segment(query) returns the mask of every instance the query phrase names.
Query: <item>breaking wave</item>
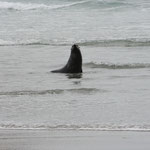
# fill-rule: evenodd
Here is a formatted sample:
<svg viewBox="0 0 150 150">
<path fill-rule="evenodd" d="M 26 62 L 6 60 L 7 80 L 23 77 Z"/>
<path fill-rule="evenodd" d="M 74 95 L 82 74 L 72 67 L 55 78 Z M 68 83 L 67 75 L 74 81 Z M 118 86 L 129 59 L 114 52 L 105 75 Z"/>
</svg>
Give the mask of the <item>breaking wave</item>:
<svg viewBox="0 0 150 150">
<path fill-rule="evenodd" d="M 61 94 L 67 92 L 82 94 L 87 94 L 91 93 L 95 92 L 94 93 L 99 91 L 101 92 L 105 92 L 105 90 L 99 90 L 95 88 L 81 88 L 77 89 L 59 89 L 49 90 L 33 91 L 16 91 L 4 92 L 0 92 L 0 95 L 8 96 L 12 95 L 11 96 L 13 95 L 14 96 L 27 95 L 31 95 L 29 96 L 34 95 L 39 95 L 54 94 Z"/>
<path fill-rule="evenodd" d="M 139 63 L 125 64 L 117 64 L 105 63 L 101 63 L 97 64 L 99 63 L 90 62 L 89 63 L 85 63 L 84 65 L 85 67 L 96 68 L 112 69 L 139 69 L 146 68 L 150 68 L 150 64 L 146 63 L 145 64 L 143 63 Z"/>
<path fill-rule="evenodd" d="M 150 40 L 144 39 L 111 39 L 113 40 L 109 39 L 111 40 L 99 40 L 83 41 L 79 42 L 80 45 L 87 46 L 96 46 L 107 47 L 118 46 L 119 48 L 119 46 L 123 47 L 121 46 L 126 47 L 130 47 L 145 46 L 150 46 Z"/>
<path fill-rule="evenodd" d="M 99 9 L 109 11 L 118 9 L 123 8 L 127 8 L 138 7 L 138 5 L 136 5 L 132 2 L 128 2 L 112 0 L 113 1 L 96 0 L 84 0 L 80 1 L 73 1 L 65 4 L 55 5 L 46 4 L 40 3 L 29 3 L 13 2 L 0 2 L 0 9 L 13 10 L 23 11 L 27 10 L 44 9 L 56 9 L 68 7 L 74 6 L 78 6 L 78 9 L 82 4 L 82 8 Z M 143 5 L 145 6 L 144 3 Z"/>
<path fill-rule="evenodd" d="M 84 3 L 88 2 L 86 1 L 77 1 L 79 2 L 67 3 L 69 4 L 55 5 L 48 5 L 44 4 L 30 3 L 13 2 L 0 2 L 0 9 L 4 9 L 15 10 L 21 11 L 28 10 L 45 9 L 56 9 L 68 7 Z"/>
<path fill-rule="evenodd" d="M 23 46 L 36 45 L 42 45 L 59 46 L 69 46 L 75 43 L 80 45 L 81 46 L 91 46 L 108 47 L 137 47 L 146 46 L 150 46 L 150 40 L 146 39 L 123 39 L 117 40 L 119 39 L 105 40 L 78 40 L 80 41 L 72 40 L 40 40 L 32 39 L 20 41 L 19 40 L 15 41 L 8 41 L 1 39 L 0 40 L 0 46 L 20 46 L 25 45 Z"/>
<path fill-rule="evenodd" d="M 44 129 L 48 130 L 46 129 L 57 130 L 83 130 L 87 131 L 85 130 L 98 131 L 131 131 L 146 132 L 150 132 L 150 125 L 100 125 L 98 124 L 94 125 L 86 124 L 78 125 L 72 124 L 68 125 L 70 124 L 58 125 L 53 125 L 37 124 L 32 125 L 24 124 L 13 124 L 9 123 L 11 124 L 0 124 L 0 129 L 33 129 L 31 130 L 37 129 L 35 130 L 39 129 L 40 131 L 40 129 L 44 130 Z"/>
<path fill-rule="evenodd" d="M 48 43 L 50 42 L 44 42 L 37 40 L 33 39 L 20 41 L 19 40 L 17 41 L 8 41 L 1 39 L 0 40 L 0 46 L 21 46 L 26 45 L 24 46 L 33 45 L 50 45 L 52 44 L 49 44 L 53 42 Z"/>
</svg>

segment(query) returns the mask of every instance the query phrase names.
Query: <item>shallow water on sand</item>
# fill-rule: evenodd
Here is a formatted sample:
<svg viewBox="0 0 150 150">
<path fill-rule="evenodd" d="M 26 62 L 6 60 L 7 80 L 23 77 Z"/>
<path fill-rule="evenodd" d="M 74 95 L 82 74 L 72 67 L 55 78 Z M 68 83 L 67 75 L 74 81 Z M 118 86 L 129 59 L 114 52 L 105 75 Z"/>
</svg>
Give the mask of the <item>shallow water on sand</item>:
<svg viewBox="0 0 150 150">
<path fill-rule="evenodd" d="M 96 130 L 131 130 L 150 131 L 150 121 L 149 117 L 150 97 L 150 50 L 150 3 L 146 0 L 71 0 L 37 0 L 0 0 L 0 128 L 5 129 L 9 128 L 40 129 L 85 129 Z M 64 66 L 69 58 L 71 45 L 75 43 L 79 44 L 83 57 L 83 73 L 74 75 L 70 74 L 53 74 L 50 71 Z"/>
<path fill-rule="evenodd" d="M 150 80 L 150 70 L 149 51 L 147 47 L 88 47 L 81 47 L 81 51 L 83 56 L 83 73 L 74 75 L 70 74 L 57 74 L 49 72 L 52 70 L 64 66 L 70 54 L 69 46 L 6 46 L 1 48 L 1 61 L 0 66 L 1 70 L 0 75 L 0 124 L 1 128 L 22 128 L 45 129 L 50 128 L 61 129 L 59 128 L 68 129 L 115 130 L 150 130 L 149 108 L 150 104 L 149 100 Z"/>
</svg>

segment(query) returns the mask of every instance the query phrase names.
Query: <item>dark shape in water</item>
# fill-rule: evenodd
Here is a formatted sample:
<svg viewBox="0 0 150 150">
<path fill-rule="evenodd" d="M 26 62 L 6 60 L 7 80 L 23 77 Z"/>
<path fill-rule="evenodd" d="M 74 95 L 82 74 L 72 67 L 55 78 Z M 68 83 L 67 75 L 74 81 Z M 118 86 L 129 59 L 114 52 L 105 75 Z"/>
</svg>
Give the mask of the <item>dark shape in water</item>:
<svg viewBox="0 0 150 150">
<path fill-rule="evenodd" d="M 75 44 L 74 44 L 71 49 L 71 52 L 70 57 L 67 63 L 63 68 L 56 70 L 51 71 L 51 72 L 56 73 L 82 73 L 82 57 L 79 46 Z"/>
<path fill-rule="evenodd" d="M 67 79 L 78 79 L 82 78 L 82 73 L 69 73 L 65 75 L 69 78 Z"/>
</svg>

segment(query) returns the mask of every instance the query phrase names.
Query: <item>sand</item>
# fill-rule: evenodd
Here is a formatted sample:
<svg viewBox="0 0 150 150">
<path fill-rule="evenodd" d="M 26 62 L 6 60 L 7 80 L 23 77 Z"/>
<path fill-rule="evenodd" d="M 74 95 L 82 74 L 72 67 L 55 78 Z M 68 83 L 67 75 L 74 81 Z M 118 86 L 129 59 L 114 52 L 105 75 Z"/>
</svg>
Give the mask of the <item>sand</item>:
<svg viewBox="0 0 150 150">
<path fill-rule="evenodd" d="M 31 130 L 0 130 L 0 150 L 150 150 L 150 132 L 146 132 L 116 131 L 89 131 L 63 130 Z"/>
</svg>

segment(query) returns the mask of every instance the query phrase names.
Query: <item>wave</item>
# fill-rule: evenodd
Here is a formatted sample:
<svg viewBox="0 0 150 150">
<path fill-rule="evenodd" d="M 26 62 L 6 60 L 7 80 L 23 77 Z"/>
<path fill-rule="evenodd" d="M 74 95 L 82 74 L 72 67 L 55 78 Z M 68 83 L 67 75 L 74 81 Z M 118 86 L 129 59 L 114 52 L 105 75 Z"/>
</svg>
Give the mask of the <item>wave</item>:
<svg viewBox="0 0 150 150">
<path fill-rule="evenodd" d="M 22 11 L 21 10 L 23 11 L 25 10 L 29 10 L 44 9 L 56 9 L 68 7 L 84 3 L 89 2 L 87 1 L 79 1 L 75 2 L 66 4 L 58 5 L 48 5 L 44 4 L 30 3 L 13 2 L 0 2 L 0 9 L 5 9 Z"/>
<path fill-rule="evenodd" d="M 19 40 L 15 41 L 8 41 L 1 39 L 0 40 L 0 46 L 24 46 L 37 45 L 41 45 L 58 46 L 69 46 L 75 43 L 81 46 L 91 46 L 108 47 L 137 47 L 146 46 L 150 46 L 150 40 L 146 39 L 118 39 L 94 40 L 77 40 L 79 41 L 74 40 L 70 41 L 71 40 L 63 40 L 65 41 L 59 40 L 40 40 L 32 39 L 20 41 Z"/>
<path fill-rule="evenodd" d="M 74 6 L 78 6 L 78 9 L 81 5 L 83 7 L 81 8 L 94 9 L 99 9 L 101 11 L 111 11 L 119 9 L 119 10 L 123 10 L 124 7 L 125 9 L 125 10 L 129 8 L 131 9 L 136 8 L 140 8 L 141 10 L 141 7 L 138 7 L 142 5 L 144 9 L 150 9 L 149 8 L 149 7 L 147 8 L 147 4 L 142 3 L 142 4 L 137 2 L 135 3 L 131 2 L 114 0 L 110 1 L 98 0 L 78 0 L 80 1 L 76 1 L 70 2 L 68 0 L 68 3 L 62 4 L 53 5 L 41 3 L 31 3 L 13 2 L 4 2 L 0 1 L 0 9 L 11 10 L 23 11 L 30 10 L 47 9 L 59 9 L 69 7 L 67 8 Z"/>
<path fill-rule="evenodd" d="M 148 63 L 139 63 L 125 64 L 117 64 L 105 63 L 101 63 L 97 64 L 99 63 L 90 62 L 89 63 L 85 63 L 84 66 L 86 67 L 93 68 L 97 68 L 112 69 L 139 69 L 146 68 L 150 68 L 150 64 Z"/>
<path fill-rule="evenodd" d="M 109 47 L 116 46 L 131 47 L 146 46 L 150 46 L 150 40 L 144 39 L 109 39 L 111 40 L 107 39 L 109 40 L 99 40 L 83 41 L 82 41 L 78 43 L 82 46 L 94 46 Z"/>
<path fill-rule="evenodd" d="M 13 96 L 28 95 L 30 96 L 35 95 L 39 95 L 54 94 L 62 94 L 66 92 L 68 92 L 82 94 L 82 93 L 85 94 L 93 93 L 94 91 L 94 93 L 99 91 L 101 92 L 105 92 L 105 90 L 99 90 L 95 88 L 81 88 L 77 89 L 59 89 L 49 90 L 33 91 L 14 91 L 4 92 L 0 92 L 0 95 L 7 96 L 11 96 L 9 95 Z"/>
<path fill-rule="evenodd" d="M 102 11 L 106 11 L 110 12 L 108 11 L 120 10 L 122 11 L 124 7 L 125 9 L 125 10 L 129 8 L 137 7 L 136 6 L 134 3 L 125 1 L 112 0 L 110 1 L 98 0 L 92 1 L 93 0 L 89 1 L 88 6 L 87 4 L 88 9 L 90 5 L 91 10 L 92 8 L 95 9 Z"/>
<path fill-rule="evenodd" d="M 16 41 L 8 41 L 1 39 L 0 40 L 0 46 L 21 46 L 26 45 L 24 46 L 33 45 L 50 45 L 52 44 L 49 44 L 53 42 L 48 43 L 50 42 L 44 42 L 34 39 L 19 41 L 20 40 Z"/>
<path fill-rule="evenodd" d="M 87 131 L 85 130 L 98 131 L 131 131 L 146 132 L 150 132 L 150 125 L 103 125 L 95 124 L 97 125 L 84 124 L 80 125 L 72 124 L 68 125 L 70 124 L 60 125 L 54 125 L 36 124 L 32 125 L 24 124 L 13 124 L 9 123 L 11 124 L 0 124 L 0 129 L 30 129 L 35 130 L 40 129 L 38 130 L 42 129 L 41 130 L 47 129 L 45 130 L 49 129 L 54 130 L 83 130 Z"/>
</svg>

